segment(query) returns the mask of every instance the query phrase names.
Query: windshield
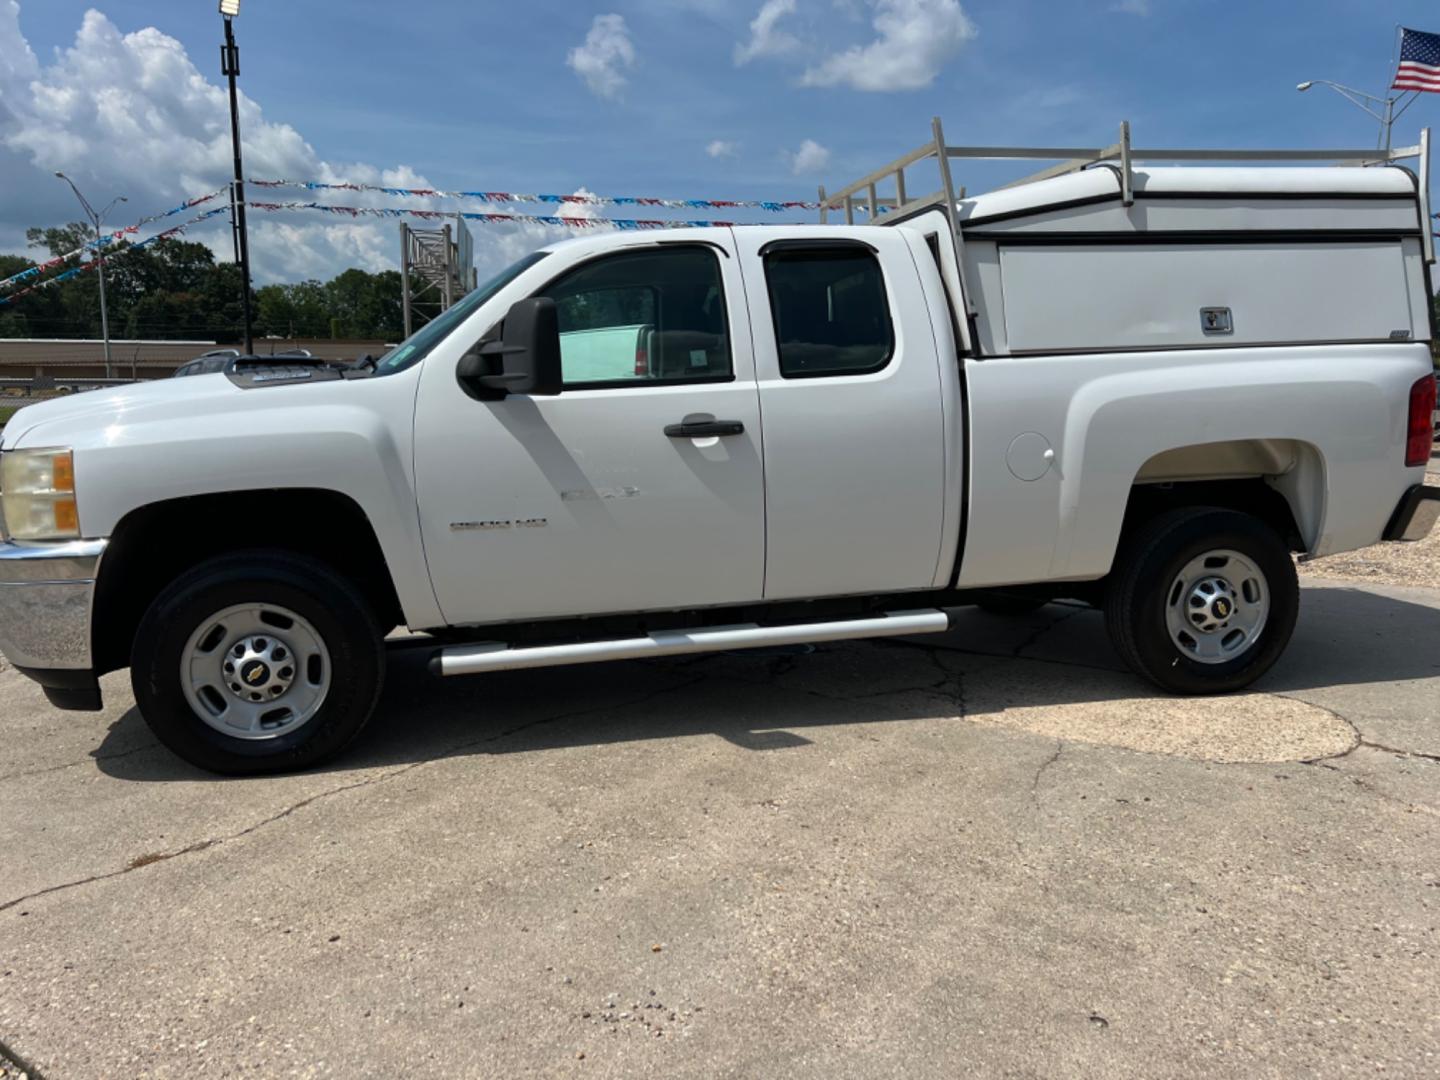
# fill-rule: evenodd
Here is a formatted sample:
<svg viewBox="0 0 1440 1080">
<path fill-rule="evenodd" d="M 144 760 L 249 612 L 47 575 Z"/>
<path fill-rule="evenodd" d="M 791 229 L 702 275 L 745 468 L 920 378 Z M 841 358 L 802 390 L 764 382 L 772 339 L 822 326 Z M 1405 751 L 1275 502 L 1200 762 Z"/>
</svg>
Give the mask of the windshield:
<svg viewBox="0 0 1440 1080">
<path fill-rule="evenodd" d="M 376 363 L 375 375 L 387 375 L 403 370 L 420 361 L 456 327 L 474 311 L 523 272 L 546 256 L 547 252 L 537 251 L 526 256 L 480 285 L 389 352 Z"/>
</svg>

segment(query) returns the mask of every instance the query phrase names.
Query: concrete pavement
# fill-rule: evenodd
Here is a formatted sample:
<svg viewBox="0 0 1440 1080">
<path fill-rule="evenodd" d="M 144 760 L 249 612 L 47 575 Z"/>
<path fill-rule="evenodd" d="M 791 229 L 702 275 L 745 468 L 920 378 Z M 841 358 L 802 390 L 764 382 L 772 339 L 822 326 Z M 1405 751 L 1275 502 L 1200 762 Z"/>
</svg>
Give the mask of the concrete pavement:
<svg viewBox="0 0 1440 1080">
<path fill-rule="evenodd" d="M 727 655 L 432 681 L 414 656 L 394 664 L 381 711 L 366 739 L 330 769 L 289 778 L 222 781 L 192 771 L 155 745 L 133 708 L 124 674 L 107 678 L 105 714 L 58 714 L 16 673 L 0 670 L 0 1041 L 45 1077 L 352 1076 L 1191 1076 L 1436 1075 L 1440 1050 L 1440 593 L 1306 579 L 1301 626 L 1285 659 L 1254 693 L 1204 701 L 1159 698 L 1119 669 L 1095 612 L 1056 605 L 1013 621 L 974 613 L 956 633 L 905 642 L 835 644 L 807 654 Z"/>
</svg>

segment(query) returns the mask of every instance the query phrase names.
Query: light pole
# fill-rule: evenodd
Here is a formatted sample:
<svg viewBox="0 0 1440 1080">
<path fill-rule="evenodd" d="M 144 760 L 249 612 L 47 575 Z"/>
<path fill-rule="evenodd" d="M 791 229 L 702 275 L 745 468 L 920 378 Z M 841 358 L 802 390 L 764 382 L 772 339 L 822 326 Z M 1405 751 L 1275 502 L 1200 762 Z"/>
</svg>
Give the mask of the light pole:
<svg viewBox="0 0 1440 1080">
<path fill-rule="evenodd" d="M 103 346 L 106 378 L 113 378 L 107 307 L 102 234 L 101 227 L 104 217 L 118 203 L 129 201 L 123 196 L 117 196 L 101 211 L 97 213 L 72 180 L 62 172 L 56 172 L 55 176 L 67 182 L 74 192 L 95 232 L 97 270 L 98 274 Z"/>
<path fill-rule="evenodd" d="M 244 324 L 244 347 L 247 354 L 253 353 L 252 319 L 250 297 L 251 280 L 248 250 L 248 241 L 236 78 L 239 74 L 239 54 L 233 32 L 233 18 L 239 15 L 240 0 L 219 0 L 219 12 L 224 17 L 225 41 L 222 47 L 222 74 L 228 78 L 234 164 L 234 176 L 232 190 L 232 223 L 242 278 L 242 305 Z"/>
<path fill-rule="evenodd" d="M 1395 106 L 1405 94 L 1389 96 L 1383 98 L 1326 79 L 1316 79 L 1299 83 L 1296 88 L 1299 92 L 1306 92 L 1314 85 L 1323 85 L 1333 90 L 1377 120 L 1380 125 L 1379 145 L 1387 152 L 1391 149 L 1391 132 L 1393 124 L 1414 101 L 1417 93 L 1396 113 Z"/>
</svg>

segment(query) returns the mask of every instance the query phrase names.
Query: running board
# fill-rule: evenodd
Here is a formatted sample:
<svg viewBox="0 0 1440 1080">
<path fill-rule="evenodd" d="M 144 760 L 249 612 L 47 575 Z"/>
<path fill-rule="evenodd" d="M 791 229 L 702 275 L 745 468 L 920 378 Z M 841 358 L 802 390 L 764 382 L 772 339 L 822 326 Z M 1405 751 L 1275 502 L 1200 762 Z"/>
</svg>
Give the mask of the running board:
<svg viewBox="0 0 1440 1080">
<path fill-rule="evenodd" d="M 941 632 L 949 629 L 949 617 L 937 608 L 886 613 L 878 617 L 828 621 L 766 627 L 750 624 L 661 631 L 635 638 L 513 648 L 500 641 L 442 648 L 430 661 L 430 671 L 443 676 L 687 654 L 793 644 Z"/>
</svg>

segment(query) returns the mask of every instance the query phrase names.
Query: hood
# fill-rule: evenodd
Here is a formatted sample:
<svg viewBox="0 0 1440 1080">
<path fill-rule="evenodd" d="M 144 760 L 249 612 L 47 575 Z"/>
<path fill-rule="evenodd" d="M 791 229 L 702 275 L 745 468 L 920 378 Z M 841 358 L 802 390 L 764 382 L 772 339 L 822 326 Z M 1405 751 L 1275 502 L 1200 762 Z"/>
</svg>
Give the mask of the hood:
<svg viewBox="0 0 1440 1080">
<path fill-rule="evenodd" d="M 191 416 L 217 408 L 224 409 L 245 393 L 219 373 L 156 381 L 108 389 L 81 392 L 24 407 L 13 416 L 4 429 L 0 448 L 9 450 L 19 446 L 73 445 L 97 441 L 97 435 L 116 425 Z"/>
</svg>

